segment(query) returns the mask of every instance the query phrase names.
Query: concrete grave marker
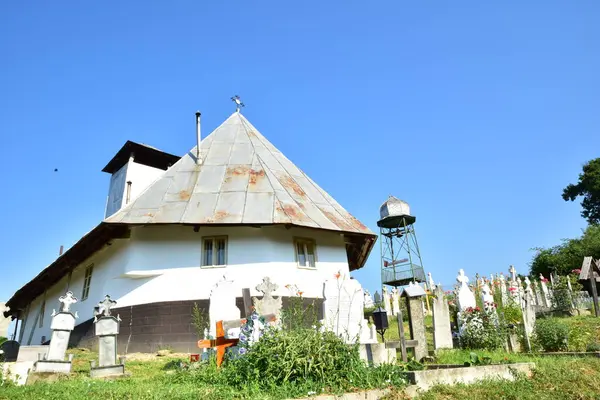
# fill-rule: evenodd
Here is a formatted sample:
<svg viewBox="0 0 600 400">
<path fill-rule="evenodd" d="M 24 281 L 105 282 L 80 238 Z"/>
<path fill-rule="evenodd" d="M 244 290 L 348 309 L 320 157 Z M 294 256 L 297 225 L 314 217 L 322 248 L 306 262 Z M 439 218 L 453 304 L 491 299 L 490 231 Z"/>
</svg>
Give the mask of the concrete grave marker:
<svg viewBox="0 0 600 400">
<path fill-rule="evenodd" d="M 334 278 L 325 281 L 323 295 L 324 299 L 323 304 L 323 319 L 322 323 L 325 329 L 332 331 L 348 343 L 365 343 L 378 341 L 373 334 L 373 330 L 369 329 L 367 320 L 364 317 L 364 295 L 362 287 L 358 281 L 344 274 L 337 273 Z"/>
<path fill-rule="evenodd" d="M 388 316 L 392 316 L 392 311 L 390 298 L 387 286 L 383 286 L 382 293 L 384 308 Z"/>
<path fill-rule="evenodd" d="M 542 297 L 544 302 L 544 306 L 551 308 L 552 306 L 551 296 L 546 283 L 547 280 L 544 278 L 543 274 L 540 273 L 540 284 L 542 293 Z"/>
<path fill-rule="evenodd" d="M 67 361 L 65 361 L 66 352 L 68 345 L 71 332 L 74 328 L 76 318 L 78 318 L 77 313 L 73 314 L 70 310 L 72 304 L 76 303 L 77 299 L 73 295 L 70 291 L 59 298 L 61 305 L 60 311 L 57 314 L 53 309 L 51 327 L 52 333 L 48 353 L 45 359 L 37 361 L 34 365 L 34 372 L 70 373 L 71 369 L 71 358 Z"/>
<path fill-rule="evenodd" d="M 371 308 L 375 306 L 375 304 L 368 290 L 365 290 L 364 293 L 364 307 L 367 308 Z"/>
<path fill-rule="evenodd" d="M 505 277 L 501 272 L 498 279 L 499 283 L 499 287 L 501 294 L 501 300 L 503 305 L 507 305 L 508 303 L 508 297 L 506 283 Z"/>
<path fill-rule="evenodd" d="M 227 275 L 224 275 L 222 279 L 216 283 L 211 292 L 210 296 L 209 313 L 210 323 L 209 332 L 211 337 L 216 337 L 216 330 L 217 322 L 225 320 L 235 320 L 241 318 L 241 312 L 236 303 L 236 298 L 239 291 L 234 288 L 233 280 L 228 279 Z M 237 337 L 239 334 L 239 328 L 236 328 L 224 333 L 225 335 Z"/>
<path fill-rule="evenodd" d="M 117 363 L 117 337 L 119 330 L 121 320 L 119 316 L 115 317 L 111 315 L 111 309 L 116 305 L 116 301 L 112 300 L 109 295 L 106 295 L 103 301 L 98 304 L 99 312 L 94 316 L 95 332 L 99 339 L 99 358 L 98 366 L 95 365 L 95 361 L 92 361 L 90 372 L 90 376 L 94 378 L 123 375 L 125 371 L 123 361 Z"/>
<path fill-rule="evenodd" d="M 456 279 L 460 286 L 458 292 L 457 299 L 458 305 L 460 310 L 463 311 L 470 307 L 475 309 L 476 305 L 476 301 L 475 296 L 471 290 L 468 285 L 469 279 L 464 273 L 464 269 L 460 269 L 459 274 Z"/>
<path fill-rule="evenodd" d="M 445 298 L 442 286 L 439 284 L 435 286 L 432 310 L 433 308 L 434 342 L 434 349 L 436 350 L 444 348 L 453 348 L 452 334 L 451 329 L 449 306 Z"/>
<path fill-rule="evenodd" d="M 263 293 L 263 298 L 259 300 L 254 296 L 252 300 L 256 311 L 259 315 L 264 315 L 271 314 L 275 315 L 276 320 L 279 322 L 282 305 L 282 297 L 273 298 L 272 293 L 278 289 L 278 285 L 271 282 L 269 277 L 265 277 L 262 282 L 255 289 Z"/>
<path fill-rule="evenodd" d="M 399 293 L 396 287 L 394 287 L 391 292 L 391 303 L 392 313 L 393 317 L 398 315 L 399 307 Z"/>
<path fill-rule="evenodd" d="M 418 362 L 419 361 L 428 355 L 427 346 L 423 307 L 422 301 L 426 295 L 425 290 L 418 284 L 410 282 L 401 295 L 406 299 L 408 312 L 409 325 L 410 329 L 411 339 L 417 341 L 415 348 L 414 346 L 415 358 Z"/>
</svg>

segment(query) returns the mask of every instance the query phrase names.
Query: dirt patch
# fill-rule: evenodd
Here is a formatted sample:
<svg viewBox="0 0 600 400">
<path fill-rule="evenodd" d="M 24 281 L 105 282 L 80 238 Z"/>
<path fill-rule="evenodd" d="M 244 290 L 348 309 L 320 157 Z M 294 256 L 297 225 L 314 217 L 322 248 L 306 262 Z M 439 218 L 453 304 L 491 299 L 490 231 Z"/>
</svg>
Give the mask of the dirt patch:
<svg viewBox="0 0 600 400">
<path fill-rule="evenodd" d="M 189 359 L 190 353 L 171 353 L 165 356 L 159 356 L 155 353 L 130 353 L 125 356 L 127 361 L 152 361 L 169 358 L 176 358 Z"/>
</svg>

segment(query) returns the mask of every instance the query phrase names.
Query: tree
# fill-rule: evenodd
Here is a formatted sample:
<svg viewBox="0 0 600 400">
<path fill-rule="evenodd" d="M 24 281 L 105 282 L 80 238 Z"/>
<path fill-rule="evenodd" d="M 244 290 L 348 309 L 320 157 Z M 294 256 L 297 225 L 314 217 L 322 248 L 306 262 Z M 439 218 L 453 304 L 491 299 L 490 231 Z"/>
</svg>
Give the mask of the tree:
<svg viewBox="0 0 600 400">
<path fill-rule="evenodd" d="M 536 248 L 537 252 L 534 257 L 530 265 L 530 271 L 532 275 L 537 276 L 541 273 L 547 278 L 549 273 L 554 272 L 560 275 L 566 275 L 570 273 L 575 269 L 580 269 L 585 256 L 591 256 L 597 259 L 600 258 L 600 225 L 589 225 L 580 238 L 572 239 L 564 239 L 561 244 L 548 248 Z"/>
<path fill-rule="evenodd" d="M 566 201 L 574 201 L 578 196 L 583 196 L 583 201 L 581 202 L 582 210 L 581 215 L 587 220 L 589 224 L 595 224 L 600 223 L 600 158 L 596 158 L 586 163 L 583 167 L 583 171 L 579 176 L 579 180 L 577 184 L 569 184 L 563 191 L 562 197 Z"/>
</svg>

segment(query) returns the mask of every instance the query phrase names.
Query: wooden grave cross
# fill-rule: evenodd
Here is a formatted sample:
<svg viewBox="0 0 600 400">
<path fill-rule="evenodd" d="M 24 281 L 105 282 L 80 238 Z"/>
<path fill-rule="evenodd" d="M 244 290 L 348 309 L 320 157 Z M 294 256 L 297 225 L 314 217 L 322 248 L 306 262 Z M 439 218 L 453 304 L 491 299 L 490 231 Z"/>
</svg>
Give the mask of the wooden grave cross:
<svg viewBox="0 0 600 400">
<path fill-rule="evenodd" d="M 238 344 L 239 339 L 235 338 L 229 339 L 225 338 L 225 331 L 234 328 L 238 328 L 247 322 L 247 320 L 251 315 L 254 309 L 251 302 L 250 291 L 248 288 L 243 288 L 242 292 L 244 304 L 244 311 L 246 318 L 237 320 L 223 321 L 217 321 L 216 326 L 216 339 L 206 340 L 200 340 L 197 344 L 199 348 L 216 348 L 217 358 L 217 368 L 220 368 L 224 359 L 225 352 L 225 348 L 234 346 Z M 270 321 L 275 319 L 275 315 L 271 314 L 263 315 L 263 317 Z"/>
<path fill-rule="evenodd" d="M 198 348 L 216 348 L 217 362 L 217 368 L 220 368 L 224 358 L 226 348 L 236 345 L 239 341 L 239 339 L 229 339 L 225 338 L 225 331 L 223 325 L 223 321 L 218 321 L 216 324 L 216 339 L 202 340 L 198 341 Z"/>
</svg>

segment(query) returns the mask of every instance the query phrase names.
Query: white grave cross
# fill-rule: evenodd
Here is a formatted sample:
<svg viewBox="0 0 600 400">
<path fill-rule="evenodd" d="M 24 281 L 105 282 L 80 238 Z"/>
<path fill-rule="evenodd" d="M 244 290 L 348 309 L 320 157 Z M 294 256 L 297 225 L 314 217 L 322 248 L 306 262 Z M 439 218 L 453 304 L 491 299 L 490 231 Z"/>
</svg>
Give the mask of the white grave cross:
<svg viewBox="0 0 600 400">
<path fill-rule="evenodd" d="M 99 314 L 103 314 L 105 316 L 110 316 L 111 314 L 111 308 L 115 306 L 117 302 L 113 300 L 112 301 L 109 295 L 106 295 L 103 301 L 98 304 L 99 308 Z"/>
<path fill-rule="evenodd" d="M 70 306 L 73 304 L 77 303 L 78 299 L 74 297 L 72 292 L 68 291 L 64 296 L 59 297 L 59 302 L 62 303 L 61 310 L 61 312 L 70 312 Z"/>
</svg>

